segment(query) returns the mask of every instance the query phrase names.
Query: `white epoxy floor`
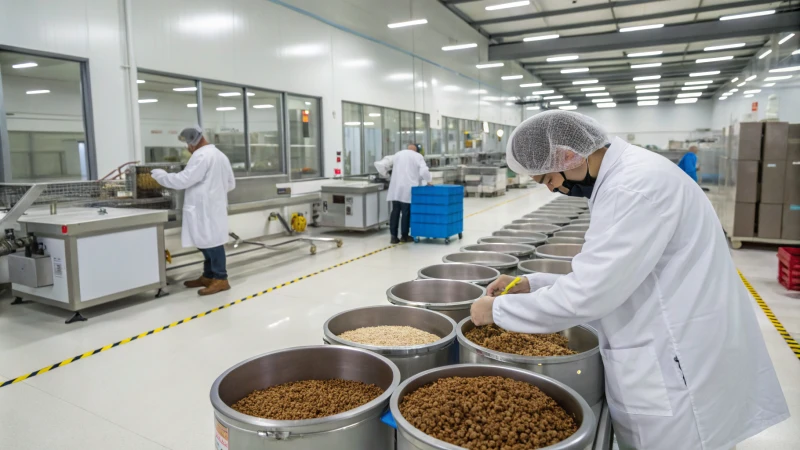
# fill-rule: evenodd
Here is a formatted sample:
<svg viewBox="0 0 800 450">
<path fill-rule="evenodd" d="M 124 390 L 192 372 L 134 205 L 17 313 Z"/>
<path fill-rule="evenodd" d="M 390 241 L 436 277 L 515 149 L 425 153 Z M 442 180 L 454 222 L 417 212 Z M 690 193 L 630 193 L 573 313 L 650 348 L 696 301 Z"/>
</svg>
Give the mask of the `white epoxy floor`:
<svg viewBox="0 0 800 450">
<path fill-rule="evenodd" d="M 415 278 L 418 268 L 440 262 L 443 256 L 486 235 L 550 200 L 553 195 L 542 188 L 510 191 L 506 196 L 488 199 L 465 199 L 465 240 L 445 246 L 442 242 L 396 246 L 215 313 L 0 389 L 0 448 L 65 450 L 150 449 L 196 450 L 213 448 L 213 417 L 208 395 L 213 380 L 224 370 L 244 359 L 279 348 L 322 343 L 322 325 L 327 318 L 340 311 L 370 304 L 386 304 L 385 291 L 391 285 Z M 229 265 L 233 290 L 203 299 L 174 283 L 171 295 L 158 300 L 146 295 L 85 311 L 89 321 L 65 326 L 66 312 L 35 304 L 11 306 L 9 292 L 0 293 L 0 383 L 4 381 L 195 314 L 388 246 L 388 233 L 336 234 L 346 240 L 340 249 L 320 243 L 318 255 L 308 256 L 307 245 L 269 259 L 234 258 Z M 800 447 L 800 362 L 753 302 L 761 327 L 793 414 L 793 418 L 740 445 L 738 449 L 787 449 Z M 736 263 L 790 333 L 800 334 L 800 294 L 789 295 L 775 280 L 777 262 L 774 249 L 744 250 L 733 252 Z M 181 280 L 197 274 L 184 271 Z"/>
</svg>

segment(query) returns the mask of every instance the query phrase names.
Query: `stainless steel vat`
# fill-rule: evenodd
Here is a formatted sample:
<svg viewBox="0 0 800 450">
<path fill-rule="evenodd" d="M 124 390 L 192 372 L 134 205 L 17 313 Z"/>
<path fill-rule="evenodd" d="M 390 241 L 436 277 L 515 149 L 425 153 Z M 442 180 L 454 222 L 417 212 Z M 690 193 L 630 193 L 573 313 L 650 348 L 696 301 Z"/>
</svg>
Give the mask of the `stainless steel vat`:
<svg viewBox="0 0 800 450">
<path fill-rule="evenodd" d="M 574 225 L 587 225 L 587 227 L 590 223 L 590 218 L 577 218 L 579 219 L 575 219 L 569 224 Z"/>
<path fill-rule="evenodd" d="M 585 238 L 571 237 L 558 236 L 554 236 L 547 239 L 546 244 L 574 244 L 583 245 L 585 242 Z"/>
<path fill-rule="evenodd" d="M 526 215 L 531 215 L 544 214 L 565 217 L 572 219 L 577 219 L 581 210 L 575 209 L 567 209 L 543 207 L 531 212 Z"/>
<path fill-rule="evenodd" d="M 569 261 L 582 250 L 582 244 L 545 244 L 545 245 L 538 247 L 535 253 L 538 258 L 564 260 Z"/>
<path fill-rule="evenodd" d="M 457 327 L 457 338 L 459 345 L 459 359 L 461 363 L 474 363 L 500 365 L 518 367 L 551 377 L 567 385 L 579 393 L 592 407 L 604 399 L 604 372 L 597 333 L 593 328 L 583 325 L 570 328 L 560 333 L 569 339 L 569 347 L 578 353 L 573 355 L 542 357 L 526 356 L 495 351 L 478 345 L 465 337 L 465 334 L 475 327 L 470 318 L 460 321 Z"/>
<path fill-rule="evenodd" d="M 418 271 L 418 278 L 423 279 L 428 279 L 432 278 L 437 279 L 458 280 L 473 283 L 484 286 L 488 285 L 500 276 L 500 272 L 496 269 L 482 265 L 463 263 L 442 263 L 423 268 Z"/>
<path fill-rule="evenodd" d="M 534 238 L 538 239 L 541 235 L 547 237 L 547 233 L 541 232 L 526 231 L 514 230 L 502 229 L 492 233 L 492 237 L 513 237 Z"/>
<path fill-rule="evenodd" d="M 475 244 L 462 247 L 460 250 L 461 252 L 484 251 L 503 253 L 512 255 L 520 259 L 526 259 L 531 257 L 537 248 L 531 245 L 517 244 Z"/>
<path fill-rule="evenodd" d="M 502 253 L 492 252 L 460 252 L 454 254 L 446 255 L 443 259 L 443 263 L 462 263 L 475 264 L 490 267 L 496 269 L 502 273 L 509 274 L 515 273 L 517 264 L 519 263 L 519 259 L 514 256 Z"/>
<path fill-rule="evenodd" d="M 321 448 L 335 450 L 394 448 L 394 431 L 381 422 L 380 417 L 388 405 L 390 397 L 400 382 L 400 371 L 390 360 L 375 353 L 351 347 L 322 345 L 284 349 L 260 355 L 237 364 L 220 375 L 212 385 L 210 396 L 216 422 L 217 439 L 227 436 L 227 443 L 231 449 L 242 450 L 317 450 Z M 373 401 L 352 410 L 323 418 L 303 420 L 271 420 L 245 415 L 229 407 L 253 391 L 293 381 L 334 378 L 359 381 L 381 387 L 385 392 Z"/>
<path fill-rule="evenodd" d="M 323 326 L 324 340 L 325 344 L 341 345 L 363 349 L 382 355 L 391 361 L 398 367 L 402 381 L 420 372 L 437 367 L 458 363 L 456 336 L 456 322 L 451 318 L 438 312 L 420 308 L 390 305 L 380 305 L 357 308 L 342 312 L 328 319 Z M 359 328 L 375 326 L 410 326 L 440 336 L 440 340 L 430 344 L 411 346 L 382 347 L 357 343 L 338 337 L 342 333 Z"/>
<path fill-rule="evenodd" d="M 573 206 L 577 206 L 585 208 L 588 207 L 588 199 L 584 198 L 574 197 L 559 197 L 547 204 L 550 205 L 563 205 L 565 204 Z"/>
<path fill-rule="evenodd" d="M 586 232 L 582 231 L 559 231 L 554 233 L 555 238 L 556 237 L 566 237 L 581 238 L 585 238 L 585 236 Z"/>
<path fill-rule="evenodd" d="M 589 225 L 569 225 L 562 227 L 561 231 L 581 231 L 585 232 L 589 230 Z"/>
<path fill-rule="evenodd" d="M 500 376 L 532 384 L 556 401 L 578 423 L 578 430 L 571 436 L 555 445 L 541 448 L 545 450 L 583 450 L 592 444 L 596 429 L 596 418 L 588 404 L 577 392 L 562 383 L 542 375 L 518 368 L 493 365 L 471 364 L 460 364 L 431 370 L 419 374 L 403 382 L 391 397 L 390 406 L 392 415 L 397 423 L 397 450 L 457 450 L 462 448 L 437 439 L 422 432 L 409 423 L 400 412 L 399 406 L 405 395 L 410 393 L 423 386 L 443 378 L 458 377 Z"/>
<path fill-rule="evenodd" d="M 513 220 L 512 223 L 516 224 L 521 223 L 521 224 L 528 223 L 543 223 L 556 225 L 561 226 L 569 224 L 571 221 L 571 219 L 564 217 L 545 215 L 529 215 L 524 216 L 520 219 Z"/>
<path fill-rule="evenodd" d="M 534 260 L 523 261 L 518 264 L 518 269 L 520 274 L 543 273 L 557 274 L 564 275 L 572 272 L 572 267 L 570 261 L 547 259 L 532 259 Z"/>
<path fill-rule="evenodd" d="M 452 280 L 426 279 L 410 281 L 398 284 L 388 289 L 386 293 L 389 302 L 396 305 L 418 307 L 433 310 L 446 315 L 457 321 L 469 316 L 472 303 L 485 295 L 485 288 L 468 282 Z"/>
<path fill-rule="evenodd" d="M 542 244 L 546 241 L 547 235 L 539 233 L 531 233 L 531 236 L 491 236 L 483 237 L 478 240 L 478 244 L 495 244 L 499 243 L 516 244 L 532 245 L 534 246 Z"/>
<path fill-rule="evenodd" d="M 562 228 L 559 226 L 550 224 L 542 223 L 531 223 L 529 224 L 513 224 L 505 225 L 503 228 L 507 230 L 521 231 L 541 233 L 551 235 L 556 231 L 558 231 Z"/>
</svg>

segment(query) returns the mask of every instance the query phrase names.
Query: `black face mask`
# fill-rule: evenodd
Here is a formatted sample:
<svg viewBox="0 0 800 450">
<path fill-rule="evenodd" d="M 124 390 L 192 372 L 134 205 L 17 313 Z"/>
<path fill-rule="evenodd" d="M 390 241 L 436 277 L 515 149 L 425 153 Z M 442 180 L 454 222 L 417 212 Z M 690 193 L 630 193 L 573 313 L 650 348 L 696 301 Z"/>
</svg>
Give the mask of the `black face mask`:
<svg viewBox="0 0 800 450">
<path fill-rule="evenodd" d="M 553 191 L 569 196 L 591 198 L 596 179 L 590 176 L 589 171 L 587 166 L 587 172 L 585 178 L 580 181 L 576 181 L 568 180 L 564 172 L 560 172 L 564 180 L 561 186 L 569 190 L 566 194 L 557 188 Z"/>
</svg>

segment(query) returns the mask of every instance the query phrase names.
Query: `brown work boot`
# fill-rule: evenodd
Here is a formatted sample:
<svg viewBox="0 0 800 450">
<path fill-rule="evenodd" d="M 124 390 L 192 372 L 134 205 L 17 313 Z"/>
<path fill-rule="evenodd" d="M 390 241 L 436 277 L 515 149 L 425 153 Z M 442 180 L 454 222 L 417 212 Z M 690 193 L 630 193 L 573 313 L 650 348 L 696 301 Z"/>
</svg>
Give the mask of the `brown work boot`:
<svg viewBox="0 0 800 450">
<path fill-rule="evenodd" d="M 226 291 L 230 289 L 230 286 L 228 280 L 213 279 L 210 285 L 205 288 L 200 290 L 198 293 L 202 296 L 210 295 L 218 293 L 222 291 Z"/>
<path fill-rule="evenodd" d="M 184 286 L 188 288 L 195 288 L 208 287 L 212 283 L 212 279 L 202 276 L 197 279 L 184 282 Z"/>
</svg>

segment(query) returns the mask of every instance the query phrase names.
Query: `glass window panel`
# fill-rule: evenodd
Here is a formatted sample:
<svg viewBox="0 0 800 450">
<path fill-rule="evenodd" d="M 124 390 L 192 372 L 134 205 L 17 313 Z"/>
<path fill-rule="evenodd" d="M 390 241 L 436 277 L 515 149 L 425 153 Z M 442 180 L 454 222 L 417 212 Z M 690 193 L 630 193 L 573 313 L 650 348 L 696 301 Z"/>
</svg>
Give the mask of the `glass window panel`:
<svg viewBox="0 0 800 450">
<path fill-rule="evenodd" d="M 89 178 L 81 79 L 81 63 L 4 51 L 0 51 L 0 70 L 10 148 L 2 150 L 10 152 L 11 170 L 12 181 L 80 180 Z M 26 67 L 13 67 L 28 63 Z"/>
<path fill-rule="evenodd" d="M 400 139 L 401 149 L 406 149 L 409 144 L 416 143 L 414 133 L 414 113 L 406 111 L 400 111 L 400 131 L 401 129 Z"/>
<path fill-rule="evenodd" d="M 385 145 L 383 151 L 383 156 L 392 155 L 400 150 L 400 112 L 394 109 L 384 108 L 383 111 L 383 121 Z"/>
<path fill-rule="evenodd" d="M 250 156 L 251 172 L 255 174 L 279 174 L 284 173 L 282 134 L 283 134 L 281 111 L 282 111 L 281 94 L 253 89 L 247 89 L 248 109 L 248 130 L 250 141 Z"/>
<path fill-rule="evenodd" d="M 445 117 L 446 129 L 446 143 L 447 141 L 446 153 L 451 155 L 459 153 L 461 148 L 461 137 L 459 131 L 459 120 L 454 118 Z"/>
<path fill-rule="evenodd" d="M 382 113 L 380 107 L 370 106 L 364 105 L 363 110 L 364 149 L 364 169 L 362 173 L 377 173 L 374 163 L 382 158 L 382 137 L 381 133 L 382 129 Z"/>
<path fill-rule="evenodd" d="M 314 178 L 322 177 L 320 130 L 321 116 L 319 100 L 315 98 L 287 95 L 287 106 L 289 121 L 289 135 L 291 179 Z"/>
<path fill-rule="evenodd" d="M 198 124 L 197 105 L 197 89 L 195 80 L 168 77 L 140 72 L 137 78 L 145 83 L 138 83 L 139 111 L 142 144 L 144 149 L 145 162 L 187 162 L 190 155 L 185 145 L 178 141 L 177 136 L 182 129 Z"/>
<path fill-rule="evenodd" d="M 429 140 L 429 115 L 420 113 L 415 113 L 415 136 L 416 142 L 422 145 L 425 154 L 432 154 L 431 152 Z"/>
<path fill-rule="evenodd" d="M 439 155 L 443 153 L 443 145 L 442 130 L 433 128 L 430 129 L 431 137 L 430 137 L 432 154 L 436 154 Z"/>
<path fill-rule="evenodd" d="M 344 174 L 348 175 L 361 174 L 361 164 L 362 106 L 358 104 L 343 102 L 343 135 L 344 143 L 343 166 Z"/>
<path fill-rule="evenodd" d="M 202 83 L 203 115 L 203 123 L 204 133 L 209 142 L 213 144 L 229 158 L 233 170 L 237 172 L 247 171 L 246 161 L 247 155 L 245 144 L 243 100 L 243 88 L 207 83 Z"/>
</svg>

